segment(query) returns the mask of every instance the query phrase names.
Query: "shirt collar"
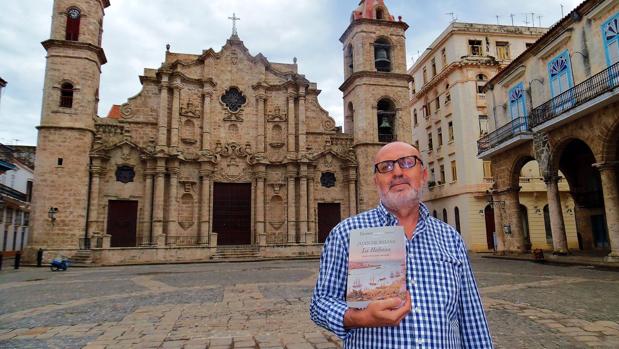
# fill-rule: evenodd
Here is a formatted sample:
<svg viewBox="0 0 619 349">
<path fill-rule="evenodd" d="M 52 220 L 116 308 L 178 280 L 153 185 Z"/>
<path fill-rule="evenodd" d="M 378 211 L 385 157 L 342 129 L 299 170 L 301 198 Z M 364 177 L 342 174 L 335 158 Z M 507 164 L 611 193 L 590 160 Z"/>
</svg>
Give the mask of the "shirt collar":
<svg viewBox="0 0 619 349">
<path fill-rule="evenodd" d="M 384 225 L 391 225 L 397 223 L 397 218 L 391 213 L 387 209 L 381 201 L 378 206 L 377 209 Z M 419 209 L 419 221 L 423 221 L 425 222 L 426 219 L 429 215 L 429 211 L 423 202 L 420 202 Z"/>
</svg>

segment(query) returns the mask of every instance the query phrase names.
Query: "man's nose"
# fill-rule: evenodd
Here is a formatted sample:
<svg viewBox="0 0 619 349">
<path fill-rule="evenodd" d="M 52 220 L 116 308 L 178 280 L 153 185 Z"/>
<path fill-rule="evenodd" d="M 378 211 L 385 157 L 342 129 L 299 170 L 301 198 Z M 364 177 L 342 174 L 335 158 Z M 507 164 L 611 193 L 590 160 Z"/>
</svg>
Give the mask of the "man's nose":
<svg viewBox="0 0 619 349">
<path fill-rule="evenodd" d="M 395 161 L 393 170 L 392 172 L 394 176 L 398 176 L 402 174 L 403 171 L 398 162 L 396 162 Z"/>
</svg>

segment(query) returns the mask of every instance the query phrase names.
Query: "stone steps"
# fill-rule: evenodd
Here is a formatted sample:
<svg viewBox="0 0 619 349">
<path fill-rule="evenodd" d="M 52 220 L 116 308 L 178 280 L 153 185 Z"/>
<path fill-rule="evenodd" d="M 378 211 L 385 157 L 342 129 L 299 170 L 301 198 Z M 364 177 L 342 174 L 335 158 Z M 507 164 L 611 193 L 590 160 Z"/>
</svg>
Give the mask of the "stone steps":
<svg viewBox="0 0 619 349">
<path fill-rule="evenodd" d="M 234 259 L 255 259 L 259 257 L 259 247 L 255 246 L 237 246 L 234 245 L 230 246 L 218 246 L 216 252 L 211 259 L 217 260 Z"/>
<path fill-rule="evenodd" d="M 70 266 L 72 265 L 76 266 L 91 265 L 92 263 L 92 251 L 90 250 L 78 250 L 70 259 Z"/>
</svg>

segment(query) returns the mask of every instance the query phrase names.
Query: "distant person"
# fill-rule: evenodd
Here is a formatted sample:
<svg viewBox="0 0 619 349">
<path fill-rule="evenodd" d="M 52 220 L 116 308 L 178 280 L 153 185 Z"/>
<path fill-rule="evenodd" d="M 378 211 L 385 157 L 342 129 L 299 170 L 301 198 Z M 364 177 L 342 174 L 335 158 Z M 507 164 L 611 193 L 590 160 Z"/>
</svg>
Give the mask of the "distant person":
<svg viewBox="0 0 619 349">
<path fill-rule="evenodd" d="M 380 203 L 378 207 L 342 221 L 332 230 L 325 243 L 321 258 L 319 274 L 310 307 L 310 316 L 315 323 L 331 331 L 344 340 L 345 348 L 493 348 L 492 341 L 464 243 L 457 231 L 445 223 L 430 216 L 428 209 L 420 201 L 423 187 L 427 180 L 427 170 L 423 165 L 418 149 L 404 142 L 393 142 L 382 147 L 375 156 L 374 179 L 380 198 Z M 372 302 L 364 309 L 356 309 L 348 307 L 345 299 L 348 269 L 349 233 L 352 229 L 402 225 L 406 236 L 407 293 L 404 305 L 399 297 Z"/>
</svg>

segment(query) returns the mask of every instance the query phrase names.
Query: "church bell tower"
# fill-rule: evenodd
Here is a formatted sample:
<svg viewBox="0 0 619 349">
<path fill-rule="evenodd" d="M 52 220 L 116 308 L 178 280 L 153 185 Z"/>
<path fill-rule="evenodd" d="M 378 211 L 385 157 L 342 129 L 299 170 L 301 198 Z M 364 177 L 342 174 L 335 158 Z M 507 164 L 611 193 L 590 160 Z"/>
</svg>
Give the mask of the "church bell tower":
<svg viewBox="0 0 619 349">
<path fill-rule="evenodd" d="M 406 71 L 405 31 L 409 28 L 407 24 L 391 15 L 383 0 L 362 0 L 356 10 L 352 13 L 349 26 L 340 38 L 343 45 L 345 82 L 339 87 L 344 95 L 344 132 L 353 135 L 355 152 L 359 163 L 359 184 L 361 188 L 373 188 L 373 163 L 376 152 L 386 143 L 397 140 L 408 142 L 412 141 L 411 119 L 408 106 L 409 98 L 409 83 L 413 79 Z M 378 204 L 378 194 L 373 190 L 359 190 L 359 210 L 367 210 Z"/>
<path fill-rule="evenodd" d="M 88 209 L 89 179 L 89 153 L 93 142 L 94 126 L 97 110 L 101 66 L 107 62 L 101 44 L 104 10 L 110 5 L 109 0 L 55 0 L 53 6 L 52 21 L 50 39 L 41 43 L 47 52 L 41 116 L 38 135 L 33 191 L 33 210 L 29 243 L 30 251 L 34 251 L 43 245 L 47 248 L 79 248 L 81 239 L 85 237 Z"/>
</svg>

